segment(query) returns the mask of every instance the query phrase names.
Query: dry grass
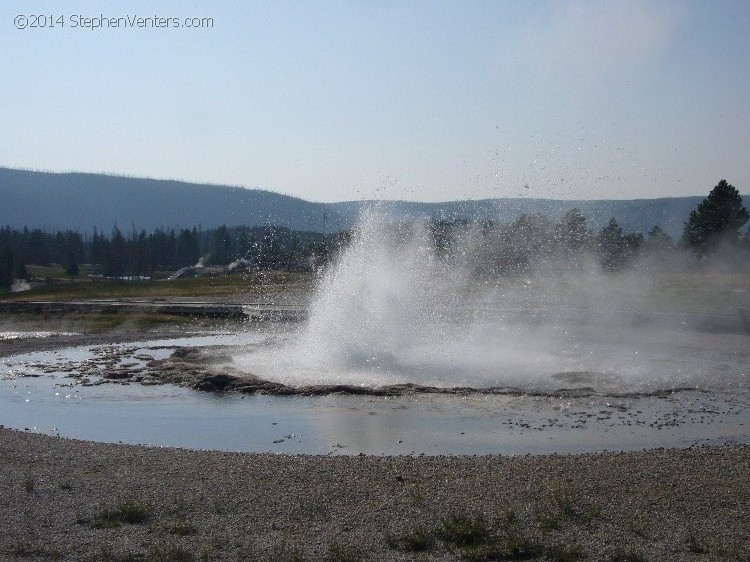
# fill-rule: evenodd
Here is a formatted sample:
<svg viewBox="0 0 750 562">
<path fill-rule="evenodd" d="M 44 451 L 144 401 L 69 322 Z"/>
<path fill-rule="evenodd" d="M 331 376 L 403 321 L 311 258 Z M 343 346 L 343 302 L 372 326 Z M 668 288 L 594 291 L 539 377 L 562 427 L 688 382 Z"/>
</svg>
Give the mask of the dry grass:
<svg viewBox="0 0 750 562">
<path fill-rule="evenodd" d="M 311 274 L 279 271 L 211 277 L 203 277 L 187 279 L 131 282 L 77 280 L 72 282 L 62 281 L 40 285 L 27 292 L 2 295 L 4 300 L 24 301 L 35 300 L 83 300 L 117 298 L 156 298 L 179 297 L 217 297 L 237 295 L 245 293 L 264 294 L 269 292 L 290 291 L 296 292 L 309 290 L 314 282 Z"/>
</svg>

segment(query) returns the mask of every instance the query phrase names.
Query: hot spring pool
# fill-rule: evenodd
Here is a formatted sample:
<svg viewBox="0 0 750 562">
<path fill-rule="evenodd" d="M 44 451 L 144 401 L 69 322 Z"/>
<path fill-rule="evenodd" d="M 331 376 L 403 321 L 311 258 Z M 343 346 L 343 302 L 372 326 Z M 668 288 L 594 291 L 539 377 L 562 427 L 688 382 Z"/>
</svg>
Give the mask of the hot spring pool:
<svg viewBox="0 0 750 562">
<path fill-rule="evenodd" d="M 156 340 L 106 347 L 80 347 L 9 357 L 0 360 L 0 424 L 7 427 L 88 440 L 206 449 L 297 454 L 501 454 L 589 452 L 732 442 L 749 443 L 750 404 L 743 364 L 726 360 L 717 365 L 718 343 L 700 335 L 704 345 L 670 363 L 671 374 L 680 372 L 683 379 L 661 378 L 662 383 L 692 382 L 694 389 L 682 384 L 672 393 L 663 383 L 659 393 L 653 383 L 611 392 L 618 378 L 601 377 L 601 388 L 570 396 L 554 392 L 556 388 L 592 388 L 597 382 L 595 374 L 565 371 L 549 377 L 548 391 L 525 394 L 468 392 L 459 394 L 413 393 L 397 397 L 360 395 L 280 396 L 203 392 L 168 384 L 149 385 L 116 381 L 103 382 L 91 362 L 107 370 L 125 365 L 134 371 L 151 359 L 167 358 L 177 346 L 233 351 L 235 368 L 249 368 L 255 360 L 261 374 L 265 364 L 294 347 L 295 334 L 271 334 L 250 330 L 234 334 L 209 334 L 170 340 Z M 389 372 L 380 364 L 361 367 L 348 380 L 356 385 L 364 375 L 378 382 L 394 382 L 409 373 Z M 661 346 L 640 348 L 639 370 L 664 366 L 664 353 L 675 353 Z M 579 344 L 578 361 L 609 354 L 601 341 L 596 346 Z M 738 344 L 724 334 L 717 338 L 725 349 Z M 329 371 L 326 376 L 339 381 L 341 374 Z M 567 348 L 563 355 L 572 362 L 573 356 Z M 685 374 L 685 365 L 693 365 L 693 370 Z M 324 374 L 318 373 L 313 378 L 320 382 Z"/>
<path fill-rule="evenodd" d="M 510 280 L 482 270 L 493 259 L 480 231 L 469 230 L 448 248 L 436 249 L 430 228 L 421 223 L 389 227 L 385 216 L 365 212 L 349 243 L 321 275 L 303 322 L 281 330 L 250 323 L 238 333 L 198 335 L 175 340 L 68 349 L 3 359 L 0 373 L 0 425 L 93 440 L 211 449 L 314 454 L 505 454 L 620 450 L 726 442 L 748 443 L 750 335 L 737 316 L 653 310 L 663 296 L 648 273 L 618 277 L 558 261 Z M 205 389 L 234 388 L 233 392 L 201 392 L 174 383 Z"/>
</svg>

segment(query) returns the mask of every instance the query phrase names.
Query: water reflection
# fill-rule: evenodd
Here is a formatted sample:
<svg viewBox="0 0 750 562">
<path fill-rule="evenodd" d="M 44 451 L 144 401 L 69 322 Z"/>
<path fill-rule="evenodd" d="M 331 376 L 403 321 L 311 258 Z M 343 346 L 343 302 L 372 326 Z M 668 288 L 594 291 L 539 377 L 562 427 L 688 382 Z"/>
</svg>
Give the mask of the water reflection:
<svg viewBox="0 0 750 562">
<path fill-rule="evenodd" d="M 280 452 L 291 454 L 504 454 L 637 449 L 658 446 L 683 446 L 706 442 L 750 442 L 746 429 L 750 421 L 750 403 L 746 386 L 707 391 L 683 391 L 663 396 L 637 396 L 620 399 L 598 394 L 582 398 L 544 396 L 470 395 L 466 396 L 420 395 L 396 397 L 346 396 L 300 397 L 249 396 L 200 392 L 169 385 L 111 384 L 81 386 L 66 372 L 44 372 L 32 365 L 64 365 L 89 358 L 92 348 L 71 348 L 4 359 L 0 374 L 0 425 L 89 440 L 237 451 Z M 268 335 L 234 334 L 138 343 L 136 353 L 169 354 L 169 349 L 154 349 L 173 344 L 214 345 L 218 342 L 242 342 L 242 346 L 262 343 Z"/>
</svg>

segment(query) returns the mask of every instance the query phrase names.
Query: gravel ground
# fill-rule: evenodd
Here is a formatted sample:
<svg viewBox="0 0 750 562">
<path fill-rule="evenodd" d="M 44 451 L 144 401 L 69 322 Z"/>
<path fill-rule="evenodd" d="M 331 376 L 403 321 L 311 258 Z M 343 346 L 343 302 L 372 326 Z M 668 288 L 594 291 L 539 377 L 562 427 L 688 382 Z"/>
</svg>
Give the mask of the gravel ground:
<svg viewBox="0 0 750 562">
<path fill-rule="evenodd" d="M 82 442 L 0 428 L 0 560 L 475 560 L 533 559 L 538 560 L 750 560 L 750 447 L 740 445 L 626 453 L 508 457 L 347 457 L 291 456 L 195 451 Z"/>
</svg>

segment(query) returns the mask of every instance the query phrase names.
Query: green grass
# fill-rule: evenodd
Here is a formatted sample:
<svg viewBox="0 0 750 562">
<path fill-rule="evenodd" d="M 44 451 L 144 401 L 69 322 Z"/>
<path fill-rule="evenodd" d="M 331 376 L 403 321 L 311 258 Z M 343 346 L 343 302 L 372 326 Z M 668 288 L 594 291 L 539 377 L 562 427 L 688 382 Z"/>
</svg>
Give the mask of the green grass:
<svg viewBox="0 0 750 562">
<path fill-rule="evenodd" d="M 483 516 L 479 515 L 471 517 L 463 514 L 454 514 L 446 517 L 442 521 L 442 526 L 439 532 L 439 536 L 445 543 L 459 547 L 475 547 L 483 544 L 488 540 L 489 534 L 489 530 L 487 525 Z"/>
<path fill-rule="evenodd" d="M 113 528 L 125 524 L 133 525 L 146 523 L 152 517 L 152 509 L 150 505 L 131 499 L 126 499 L 119 504 L 115 509 L 105 509 L 96 514 L 91 520 L 82 522 L 86 522 L 93 528 Z"/>
<path fill-rule="evenodd" d="M 477 562 L 492 560 L 536 560 L 541 559 L 560 562 L 574 562 L 586 558 L 579 546 L 572 544 L 559 545 L 552 541 L 548 544 L 538 543 L 525 533 L 517 515 L 513 508 L 500 513 L 491 523 L 481 514 L 454 513 L 442 518 L 440 525 L 436 527 L 417 526 L 402 535 L 385 534 L 386 543 L 391 549 L 415 556 L 415 560 L 425 553 L 437 550 L 441 543 L 455 559 Z M 573 502 L 563 499 L 553 508 L 560 518 L 578 519 L 578 508 Z"/>
<path fill-rule="evenodd" d="M 31 279 L 36 280 L 43 280 L 49 278 L 53 279 L 58 278 L 63 278 L 68 277 L 65 271 L 65 268 L 59 265 L 44 266 L 36 265 L 27 265 L 27 271 Z M 79 266 L 79 276 L 85 276 L 92 271 L 90 266 Z"/>
</svg>

